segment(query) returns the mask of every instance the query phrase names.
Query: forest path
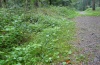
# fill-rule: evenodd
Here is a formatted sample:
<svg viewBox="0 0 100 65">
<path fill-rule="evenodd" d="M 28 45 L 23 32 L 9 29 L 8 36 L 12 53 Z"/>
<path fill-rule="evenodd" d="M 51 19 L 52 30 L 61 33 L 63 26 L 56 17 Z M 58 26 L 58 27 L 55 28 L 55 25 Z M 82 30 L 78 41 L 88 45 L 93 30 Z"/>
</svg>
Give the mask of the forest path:
<svg viewBox="0 0 100 65">
<path fill-rule="evenodd" d="M 87 13 L 84 11 L 79 11 L 79 14 L 84 15 Z"/>
<path fill-rule="evenodd" d="M 100 17 L 86 16 L 82 16 L 75 18 L 77 30 L 77 34 L 76 35 L 77 41 L 75 42 L 77 47 L 80 49 L 82 49 L 81 52 L 82 54 L 86 54 L 87 56 L 87 54 L 89 55 L 85 58 L 89 59 L 87 64 L 86 63 L 82 63 L 82 65 L 96 65 L 100 65 Z"/>
</svg>

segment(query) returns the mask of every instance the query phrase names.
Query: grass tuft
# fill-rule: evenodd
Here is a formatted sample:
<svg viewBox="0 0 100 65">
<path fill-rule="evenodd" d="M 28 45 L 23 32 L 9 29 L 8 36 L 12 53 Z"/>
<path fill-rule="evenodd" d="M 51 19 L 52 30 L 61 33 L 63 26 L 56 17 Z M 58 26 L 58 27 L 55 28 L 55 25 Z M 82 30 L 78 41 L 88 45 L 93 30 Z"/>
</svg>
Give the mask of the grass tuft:
<svg viewBox="0 0 100 65">
<path fill-rule="evenodd" d="M 95 11 L 92 10 L 92 8 L 88 8 L 85 12 L 86 12 L 86 15 L 91 16 L 100 16 L 100 7 L 97 7 Z"/>
</svg>

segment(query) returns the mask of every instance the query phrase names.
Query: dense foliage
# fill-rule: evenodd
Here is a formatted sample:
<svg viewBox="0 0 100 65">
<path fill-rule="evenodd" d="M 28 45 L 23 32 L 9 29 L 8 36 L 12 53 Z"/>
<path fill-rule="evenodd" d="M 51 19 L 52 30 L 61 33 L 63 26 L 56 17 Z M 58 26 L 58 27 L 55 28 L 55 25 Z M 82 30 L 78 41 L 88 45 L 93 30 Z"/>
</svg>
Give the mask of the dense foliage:
<svg viewBox="0 0 100 65">
<path fill-rule="evenodd" d="M 40 7 L 45 6 L 46 7 L 50 5 L 59 6 L 69 6 L 74 7 L 79 10 L 86 10 L 88 8 L 92 8 L 94 11 L 96 7 L 100 7 L 100 0 L 0 0 L 0 7 L 12 8 L 16 8 L 23 7 L 27 9 L 27 10 L 33 8 L 34 7 L 38 8 L 36 7 Z"/>
<path fill-rule="evenodd" d="M 92 11 L 91 6 L 92 5 L 90 5 L 92 1 L 90 0 L 88 0 L 88 4 L 83 4 L 87 2 L 86 0 L 0 0 L 0 65 L 49 65 L 51 64 L 56 65 L 61 63 L 61 64 L 65 65 L 67 63 L 64 61 L 69 60 L 71 60 L 71 63 L 77 63 L 76 60 L 81 60 L 85 57 L 82 55 L 81 55 L 77 57 L 74 53 L 75 49 L 71 44 L 70 42 L 74 39 L 75 29 L 75 22 L 73 22 L 70 20 L 78 15 L 78 14 L 73 7 L 75 7 L 78 9 L 83 10 L 87 9 L 86 12 L 90 12 L 86 15 L 97 15 L 97 13 L 99 17 L 99 9 L 98 7 L 96 11 Z M 100 1 L 98 0 L 97 0 L 96 3 Z M 95 5 L 98 6 L 99 3 Z M 90 7 L 87 7 L 88 6 Z"/>
<path fill-rule="evenodd" d="M 89 8 L 85 11 L 86 13 L 86 15 L 91 16 L 100 16 L 100 7 L 97 7 L 95 11 L 91 11 L 93 10 L 90 8 Z"/>
<path fill-rule="evenodd" d="M 72 40 L 73 36 L 75 32 L 75 27 L 74 22 L 71 21 L 66 19 L 67 18 L 72 18 L 76 16 L 78 14 L 73 10 L 75 9 L 69 9 L 65 7 L 50 7 L 48 8 L 40 8 L 27 11 L 27 12 L 20 9 L 15 11 L 15 10 L 8 9 L 2 8 L 0 11 L 0 21 L 3 21 L 1 22 L 0 23 L 0 64 L 3 65 L 10 65 L 17 64 L 24 65 L 41 64 L 45 64 L 55 63 L 58 61 L 63 61 L 70 58 L 69 54 L 70 56 L 73 52 L 71 44 L 69 44 L 69 41 Z M 70 13 L 73 13 L 73 15 L 70 15 Z"/>
</svg>

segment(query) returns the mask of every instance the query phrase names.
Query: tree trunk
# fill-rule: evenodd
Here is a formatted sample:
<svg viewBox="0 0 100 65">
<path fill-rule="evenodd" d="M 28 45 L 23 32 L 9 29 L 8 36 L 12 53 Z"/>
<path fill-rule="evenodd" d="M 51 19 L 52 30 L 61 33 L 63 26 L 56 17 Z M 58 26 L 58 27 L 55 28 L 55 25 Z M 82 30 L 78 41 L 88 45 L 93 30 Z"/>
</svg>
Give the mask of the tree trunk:
<svg viewBox="0 0 100 65">
<path fill-rule="evenodd" d="M 86 6 L 87 2 L 85 0 L 81 0 L 83 1 L 83 11 L 86 10 Z"/>
<path fill-rule="evenodd" d="M 49 0 L 49 4 L 52 5 L 52 0 Z"/>
<path fill-rule="evenodd" d="M 38 4 L 39 0 L 35 0 L 34 4 L 36 6 L 34 7 L 39 7 L 39 2 Z"/>
<path fill-rule="evenodd" d="M 95 8 L 95 0 L 92 0 L 92 9 L 94 12 Z"/>
<path fill-rule="evenodd" d="M 7 6 L 7 0 L 3 0 L 4 4 L 5 9 Z"/>
<path fill-rule="evenodd" d="M 0 7 L 2 7 L 2 0 L 0 0 Z"/>
<path fill-rule="evenodd" d="M 26 0 L 25 3 L 25 11 L 27 11 L 28 7 L 28 0 Z"/>
<path fill-rule="evenodd" d="M 100 6 L 100 0 L 99 1 L 99 8 Z"/>
</svg>

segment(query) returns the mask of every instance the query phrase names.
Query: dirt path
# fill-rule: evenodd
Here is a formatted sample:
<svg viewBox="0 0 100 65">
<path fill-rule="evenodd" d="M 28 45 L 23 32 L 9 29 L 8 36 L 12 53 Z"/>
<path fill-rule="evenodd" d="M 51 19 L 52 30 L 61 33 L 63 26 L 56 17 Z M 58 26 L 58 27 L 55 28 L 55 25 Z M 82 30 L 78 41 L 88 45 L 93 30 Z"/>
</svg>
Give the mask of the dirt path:
<svg viewBox="0 0 100 65">
<path fill-rule="evenodd" d="M 80 11 L 79 14 L 84 15 L 87 13 L 84 11 Z"/>
<path fill-rule="evenodd" d="M 88 16 L 81 16 L 83 17 L 79 17 L 75 19 L 76 23 L 77 31 L 77 36 L 76 34 L 77 39 L 77 43 L 76 46 L 80 48 L 81 50 L 82 48 L 82 54 L 88 54 L 87 59 L 89 59 L 87 64 L 83 63 L 82 65 L 100 65 L 100 17 L 94 17 L 90 16 L 92 17 Z"/>
</svg>

